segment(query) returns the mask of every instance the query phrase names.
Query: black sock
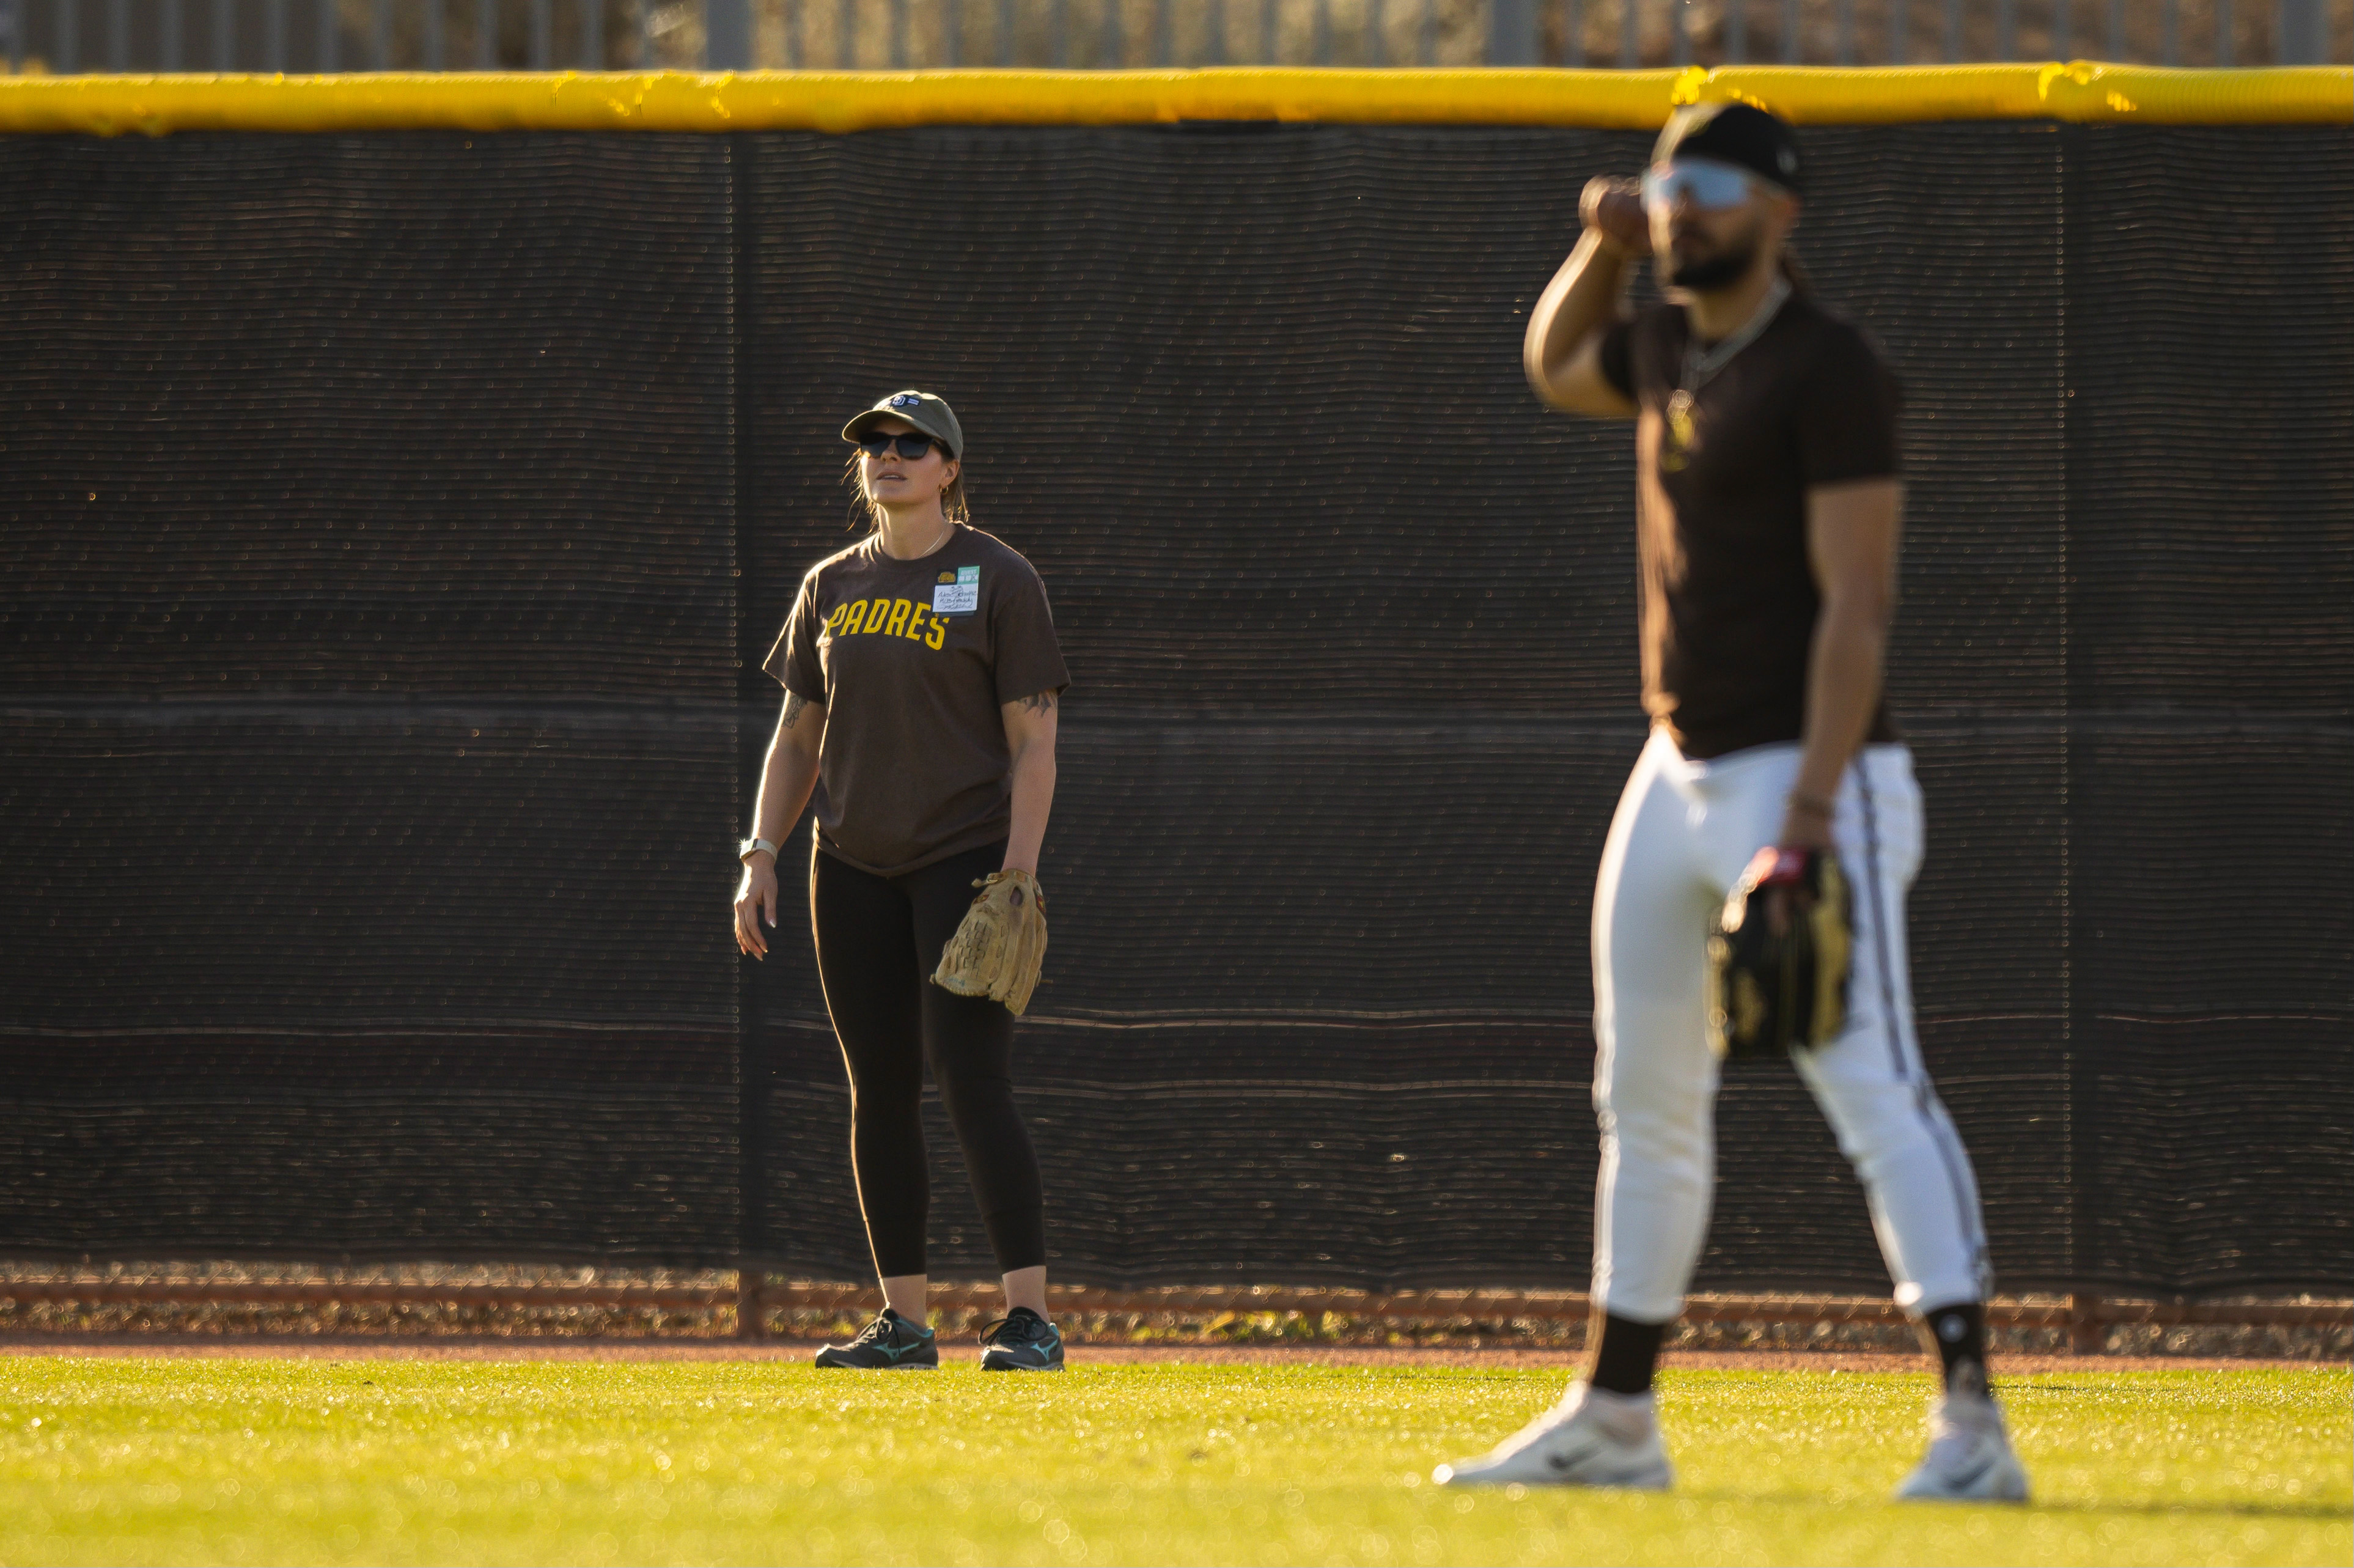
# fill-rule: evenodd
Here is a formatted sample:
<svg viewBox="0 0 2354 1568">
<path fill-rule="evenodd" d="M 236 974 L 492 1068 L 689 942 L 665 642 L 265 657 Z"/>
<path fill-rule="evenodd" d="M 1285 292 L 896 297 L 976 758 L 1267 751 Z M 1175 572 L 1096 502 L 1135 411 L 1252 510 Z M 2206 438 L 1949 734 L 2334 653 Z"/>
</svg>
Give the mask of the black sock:
<svg viewBox="0 0 2354 1568">
<path fill-rule="evenodd" d="M 1985 1308 L 1981 1303 L 1970 1302 L 1940 1308 L 1924 1316 L 1920 1331 L 1942 1360 L 1944 1383 L 1949 1393 L 1983 1395 L 1988 1387 Z"/>
<path fill-rule="evenodd" d="M 1594 1341 L 1587 1381 L 1593 1387 L 1636 1396 L 1651 1391 L 1654 1368 L 1668 1324 L 1645 1324 L 1606 1313 L 1596 1313 L 1597 1328 L 1589 1330 Z"/>
</svg>

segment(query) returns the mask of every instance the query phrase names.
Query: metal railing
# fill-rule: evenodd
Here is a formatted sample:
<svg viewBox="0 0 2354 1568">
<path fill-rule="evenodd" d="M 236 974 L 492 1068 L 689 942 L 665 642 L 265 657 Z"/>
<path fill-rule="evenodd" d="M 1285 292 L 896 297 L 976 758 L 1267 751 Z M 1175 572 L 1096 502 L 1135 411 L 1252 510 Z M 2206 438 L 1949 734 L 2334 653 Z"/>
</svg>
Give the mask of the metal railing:
<svg viewBox="0 0 2354 1568">
<path fill-rule="evenodd" d="M 2185 67 L 2343 62 L 2354 57 L 2354 0 L 0 0 L 0 57 L 11 70 L 47 72 L 682 69 L 917 69 L 981 66 L 1067 69 L 1242 64 L 1384 66 L 1536 65 L 1618 67 L 1762 62 L 1867 65 L 2076 58 Z"/>
</svg>

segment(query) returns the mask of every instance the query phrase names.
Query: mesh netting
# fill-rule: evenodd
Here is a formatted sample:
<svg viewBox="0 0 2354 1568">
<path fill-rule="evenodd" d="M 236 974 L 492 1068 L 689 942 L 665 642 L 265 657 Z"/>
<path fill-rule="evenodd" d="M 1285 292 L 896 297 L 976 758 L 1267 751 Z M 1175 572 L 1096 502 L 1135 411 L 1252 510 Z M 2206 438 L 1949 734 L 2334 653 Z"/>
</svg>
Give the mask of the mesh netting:
<svg viewBox="0 0 2354 1568">
<path fill-rule="evenodd" d="M 1537 410 L 1519 380 L 1521 323 L 1567 241 L 1576 185 L 1639 162 L 1643 137 L 1559 132 L 1193 127 L 695 138 L 436 135 L 0 142 L 0 677 L 6 737 L 0 1246 L 770 1262 L 810 1274 L 863 1274 L 841 1070 L 800 930 L 744 981 L 725 923 L 732 837 L 777 698 L 757 670 L 802 569 L 845 541 L 838 424 L 884 390 L 924 385 L 959 407 L 976 513 L 1044 571 L 1075 676 L 1046 861 L 1055 944 L 1020 1047 L 1061 1275 L 1104 1285 L 1240 1278 L 1378 1286 L 1582 1283 L 1596 1160 L 1585 925 L 1604 828 L 1643 734 L 1637 702 L 1629 439 Z M 2275 1288 L 2354 1281 L 2354 151 L 2340 132 L 1936 126 L 1807 132 L 1814 187 L 1800 247 L 1822 292 L 1874 327 L 1907 381 L 1911 505 L 1892 699 L 1918 755 L 1932 846 L 1911 910 L 1923 1044 L 1978 1162 L 2003 1283 Z M 1704 1287 L 1872 1287 L 1884 1281 L 1859 1191 L 1794 1076 L 1772 1065 L 1729 1077 Z M 984 1239 L 942 1122 L 936 1124 L 934 1272 L 989 1272 Z"/>
</svg>

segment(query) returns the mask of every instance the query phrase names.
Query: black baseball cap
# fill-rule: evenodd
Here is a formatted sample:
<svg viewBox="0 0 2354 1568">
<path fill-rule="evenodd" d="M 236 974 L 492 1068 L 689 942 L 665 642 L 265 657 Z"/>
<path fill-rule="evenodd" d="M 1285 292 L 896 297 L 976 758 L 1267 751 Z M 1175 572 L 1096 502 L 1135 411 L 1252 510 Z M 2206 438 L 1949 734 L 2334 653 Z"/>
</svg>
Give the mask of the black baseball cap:
<svg viewBox="0 0 2354 1568">
<path fill-rule="evenodd" d="M 1677 111 L 1662 131 L 1652 153 L 1652 164 L 1663 163 L 1678 157 L 1703 158 L 1744 168 L 1766 181 L 1795 194 L 1803 192 L 1802 165 L 1795 134 L 1788 123 L 1768 111 L 1738 101 L 1689 105 Z"/>
</svg>

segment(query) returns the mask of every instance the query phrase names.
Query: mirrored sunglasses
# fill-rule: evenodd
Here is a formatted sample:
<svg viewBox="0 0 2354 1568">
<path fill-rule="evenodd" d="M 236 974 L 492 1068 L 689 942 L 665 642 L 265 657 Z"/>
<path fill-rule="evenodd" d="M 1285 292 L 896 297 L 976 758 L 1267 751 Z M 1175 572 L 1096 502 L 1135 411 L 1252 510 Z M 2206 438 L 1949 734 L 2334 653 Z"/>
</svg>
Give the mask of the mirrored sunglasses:
<svg viewBox="0 0 2354 1568">
<path fill-rule="evenodd" d="M 880 459 L 896 447 L 897 457 L 907 461 L 919 461 L 937 444 L 933 438 L 918 433 L 909 432 L 896 435 L 883 433 L 869 433 L 860 438 L 855 443 L 866 455 Z"/>
<path fill-rule="evenodd" d="M 1726 211 L 1744 204 L 1753 191 L 1753 177 L 1745 169 L 1696 157 L 1652 166 L 1642 177 L 1642 196 L 1647 210 L 1670 209 L 1684 201 L 1703 211 Z"/>
</svg>

